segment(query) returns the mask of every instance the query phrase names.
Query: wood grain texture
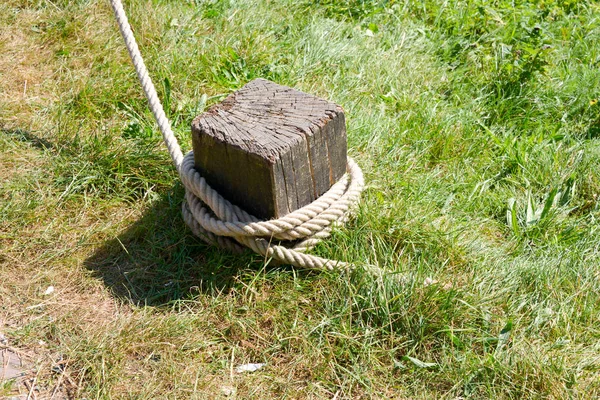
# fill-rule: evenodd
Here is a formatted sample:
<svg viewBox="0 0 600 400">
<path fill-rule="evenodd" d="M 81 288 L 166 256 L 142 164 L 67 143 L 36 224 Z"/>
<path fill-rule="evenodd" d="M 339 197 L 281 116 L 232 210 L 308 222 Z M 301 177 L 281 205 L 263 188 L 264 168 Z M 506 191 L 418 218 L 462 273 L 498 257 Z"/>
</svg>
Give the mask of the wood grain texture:
<svg viewBox="0 0 600 400">
<path fill-rule="evenodd" d="M 208 183 L 221 193 L 224 197 L 260 218 L 279 218 L 313 201 L 326 191 L 345 173 L 347 145 L 344 111 L 340 106 L 314 96 L 262 79 L 256 79 L 195 119 L 192 124 L 192 136 L 196 169 L 207 179 Z"/>
</svg>

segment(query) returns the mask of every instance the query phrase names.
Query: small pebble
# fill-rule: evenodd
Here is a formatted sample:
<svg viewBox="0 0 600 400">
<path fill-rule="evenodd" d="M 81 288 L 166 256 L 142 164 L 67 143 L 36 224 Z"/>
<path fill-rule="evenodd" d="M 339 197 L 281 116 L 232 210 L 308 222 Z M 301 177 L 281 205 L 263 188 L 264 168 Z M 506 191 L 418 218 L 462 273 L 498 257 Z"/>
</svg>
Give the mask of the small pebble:
<svg viewBox="0 0 600 400">
<path fill-rule="evenodd" d="M 225 386 L 221 387 L 221 390 L 224 395 L 228 397 L 234 395 L 236 391 L 237 390 L 233 387 L 229 386 Z"/>
<path fill-rule="evenodd" d="M 248 364 L 244 364 L 239 366 L 235 369 L 237 373 L 248 372 L 253 372 L 258 370 L 262 368 L 267 364 L 263 363 L 250 363 Z"/>
<path fill-rule="evenodd" d="M 424 280 L 423 285 L 425 287 L 438 283 L 437 282 L 439 281 L 433 279 L 429 277 L 428 277 Z"/>
</svg>

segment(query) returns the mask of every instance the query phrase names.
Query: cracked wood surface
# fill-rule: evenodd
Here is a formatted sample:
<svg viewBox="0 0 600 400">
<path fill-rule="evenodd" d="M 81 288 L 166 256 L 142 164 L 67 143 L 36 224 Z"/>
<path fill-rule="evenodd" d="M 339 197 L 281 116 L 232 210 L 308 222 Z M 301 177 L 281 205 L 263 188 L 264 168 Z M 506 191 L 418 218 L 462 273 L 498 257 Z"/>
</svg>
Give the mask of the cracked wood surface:
<svg viewBox="0 0 600 400">
<path fill-rule="evenodd" d="M 229 200 L 257 217 L 265 219 L 281 217 L 313 201 L 330 188 L 345 173 L 347 145 L 344 113 L 341 107 L 329 101 L 262 79 L 255 79 L 195 119 L 192 124 L 192 132 L 195 166 L 211 186 Z"/>
</svg>

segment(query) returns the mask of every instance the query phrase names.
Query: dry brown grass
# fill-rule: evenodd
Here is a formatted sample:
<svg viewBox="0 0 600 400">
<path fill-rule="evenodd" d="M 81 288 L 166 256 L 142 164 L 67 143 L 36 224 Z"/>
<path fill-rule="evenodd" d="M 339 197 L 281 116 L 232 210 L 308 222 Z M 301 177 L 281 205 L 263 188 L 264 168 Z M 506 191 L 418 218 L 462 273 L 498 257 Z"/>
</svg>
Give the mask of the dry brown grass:
<svg viewBox="0 0 600 400">
<path fill-rule="evenodd" d="M 81 59 L 70 70 L 68 76 L 60 73 L 66 68 L 55 55 L 57 45 L 43 37 L 41 30 L 62 12 L 54 8 L 33 9 L 17 2 L 5 2 L 1 7 L 0 44 L 0 127 L 5 135 L 0 143 L 0 197 L 4 204 L 13 204 L 16 210 L 22 210 L 20 227 L 16 219 L 0 219 L 0 299 L 0 333 L 28 326 L 34 333 L 20 340 L 10 339 L 10 349 L 20 355 L 25 362 L 26 377 L 19 380 L 8 393 L 0 387 L 0 397 L 12 393 L 31 394 L 40 398 L 56 398 L 77 397 L 79 370 L 72 367 L 63 352 L 55 347 L 58 332 L 50 332 L 45 328 L 49 322 L 68 322 L 69 328 L 82 334 L 98 334 L 98 330 L 130 312 L 129 308 L 115 300 L 106 289 L 81 268 L 82 263 L 95 249 L 89 245 L 81 246 L 82 234 L 96 232 L 107 227 L 106 215 L 109 214 L 117 219 L 126 212 L 116 207 L 112 210 L 100 210 L 90 207 L 65 207 L 60 198 L 60 191 L 52 185 L 51 167 L 53 154 L 44 150 L 44 142 L 32 138 L 50 137 L 55 128 L 53 115 L 57 101 L 64 97 L 65 83 L 69 77 L 88 75 L 90 70 Z M 54 285 L 56 291 L 50 295 L 43 295 L 47 288 Z M 32 213 L 25 212 L 33 200 L 37 205 Z M 88 39 L 99 32 L 90 29 Z M 93 6 L 106 11 L 106 6 Z M 90 15 L 97 13 L 90 9 Z"/>
<path fill-rule="evenodd" d="M 52 77 L 56 68 L 51 47 L 42 43 L 38 35 L 33 30 L 40 19 L 39 11 L 25 9 L 20 10 L 12 19 L 9 11 L 9 3 L 2 6 L 4 15 L 0 32 L 0 50 L 3 55 L 0 59 L 0 100 L 2 104 L 0 115 L 3 127 L 19 127 L 23 129 L 42 129 L 43 119 L 34 117 L 59 98 L 60 94 L 56 92 L 56 85 Z"/>
</svg>

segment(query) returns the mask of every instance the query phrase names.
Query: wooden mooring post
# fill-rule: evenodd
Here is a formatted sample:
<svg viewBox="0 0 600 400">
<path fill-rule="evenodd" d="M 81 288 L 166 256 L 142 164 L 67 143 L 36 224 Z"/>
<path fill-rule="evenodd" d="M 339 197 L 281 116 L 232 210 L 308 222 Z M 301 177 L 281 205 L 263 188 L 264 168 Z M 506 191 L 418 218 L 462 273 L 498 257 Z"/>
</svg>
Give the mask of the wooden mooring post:
<svg viewBox="0 0 600 400">
<path fill-rule="evenodd" d="M 343 176 L 346 170 L 347 142 L 344 111 L 340 106 L 314 96 L 262 79 L 256 79 L 197 117 L 192 124 L 192 133 L 195 167 L 204 176 L 208 183 L 227 199 L 257 217 L 264 219 L 279 218 L 315 200 Z"/>
</svg>

